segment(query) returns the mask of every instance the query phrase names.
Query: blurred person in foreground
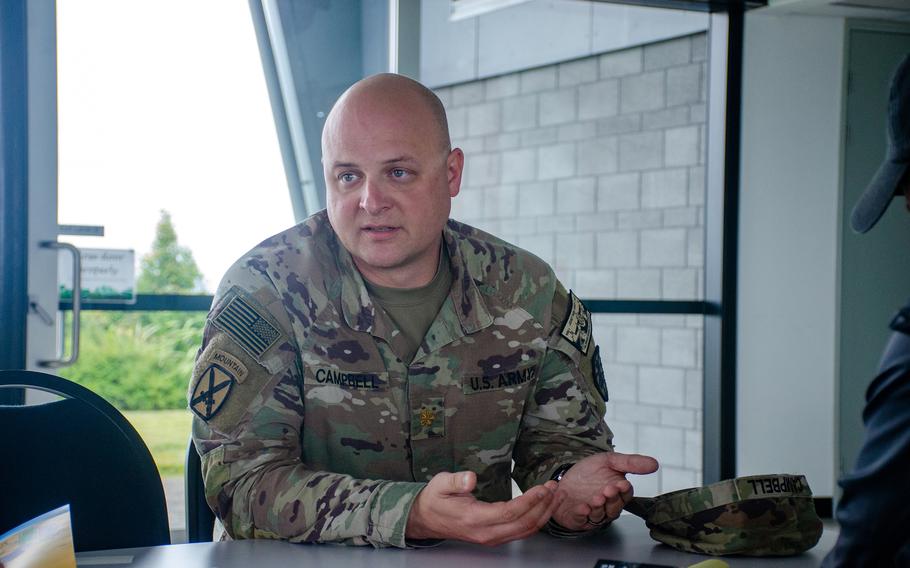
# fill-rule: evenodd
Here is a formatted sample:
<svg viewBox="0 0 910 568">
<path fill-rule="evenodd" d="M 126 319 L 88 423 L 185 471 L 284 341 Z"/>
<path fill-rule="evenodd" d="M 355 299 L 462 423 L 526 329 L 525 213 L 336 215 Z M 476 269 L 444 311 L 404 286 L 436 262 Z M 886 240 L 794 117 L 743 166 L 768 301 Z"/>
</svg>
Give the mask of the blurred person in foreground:
<svg viewBox="0 0 910 568">
<path fill-rule="evenodd" d="M 835 547 L 824 560 L 823 567 L 865 567 L 910 566 L 910 303 L 897 312 L 890 324 L 892 334 L 883 354 L 878 374 L 868 386 L 863 414 L 865 438 L 853 471 L 840 481 L 843 492 L 836 515 L 841 532 Z M 888 113 L 889 148 L 886 157 L 853 210 L 851 224 L 855 231 L 865 233 L 875 225 L 893 200 L 910 210 L 910 54 L 897 67 L 891 83 Z M 907 247 L 907 242 L 893 245 Z M 910 248 L 906 260 L 910 264 Z"/>
</svg>

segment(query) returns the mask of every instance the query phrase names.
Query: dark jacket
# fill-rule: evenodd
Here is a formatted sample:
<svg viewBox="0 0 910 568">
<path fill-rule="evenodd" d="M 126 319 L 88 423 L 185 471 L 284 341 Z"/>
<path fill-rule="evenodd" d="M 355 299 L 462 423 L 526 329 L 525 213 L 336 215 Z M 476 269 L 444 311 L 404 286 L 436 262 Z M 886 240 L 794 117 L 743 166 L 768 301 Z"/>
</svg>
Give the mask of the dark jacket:
<svg viewBox="0 0 910 568">
<path fill-rule="evenodd" d="M 835 547 L 825 559 L 823 566 L 880 567 L 893 566 L 910 567 L 910 303 L 896 315 L 891 324 L 892 334 L 884 353 L 878 374 L 868 388 L 863 416 L 866 433 L 854 470 L 839 482 L 844 492 L 835 515 L 842 530 Z"/>
</svg>

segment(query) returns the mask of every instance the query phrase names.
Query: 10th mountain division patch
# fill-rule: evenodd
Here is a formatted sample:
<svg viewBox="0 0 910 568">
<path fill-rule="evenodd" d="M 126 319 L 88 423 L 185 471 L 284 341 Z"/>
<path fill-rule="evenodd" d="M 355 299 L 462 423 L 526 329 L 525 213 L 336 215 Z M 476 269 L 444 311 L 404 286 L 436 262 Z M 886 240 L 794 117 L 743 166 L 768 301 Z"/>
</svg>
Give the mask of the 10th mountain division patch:
<svg viewBox="0 0 910 568">
<path fill-rule="evenodd" d="M 227 400 L 235 381 L 234 375 L 219 364 L 211 363 L 200 374 L 197 378 L 190 401 L 190 409 L 203 420 L 207 422 L 217 415 Z"/>
</svg>

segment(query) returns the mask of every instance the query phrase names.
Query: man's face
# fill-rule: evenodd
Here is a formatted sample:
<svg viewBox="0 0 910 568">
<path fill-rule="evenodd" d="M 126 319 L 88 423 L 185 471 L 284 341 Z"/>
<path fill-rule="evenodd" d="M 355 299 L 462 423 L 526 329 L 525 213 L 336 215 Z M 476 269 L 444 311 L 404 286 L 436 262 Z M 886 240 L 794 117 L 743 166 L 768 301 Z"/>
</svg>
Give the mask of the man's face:
<svg viewBox="0 0 910 568">
<path fill-rule="evenodd" d="M 389 97 L 387 93 L 359 93 L 348 98 L 327 123 L 323 144 L 323 162 L 327 193 L 327 209 L 330 223 L 363 275 L 376 284 L 397 287 L 416 287 L 427 283 L 435 274 L 442 230 L 450 212 L 451 200 L 459 191 L 463 161 L 462 150 L 448 151 L 440 141 L 436 124 L 431 113 L 420 99 L 407 93 Z"/>
</svg>

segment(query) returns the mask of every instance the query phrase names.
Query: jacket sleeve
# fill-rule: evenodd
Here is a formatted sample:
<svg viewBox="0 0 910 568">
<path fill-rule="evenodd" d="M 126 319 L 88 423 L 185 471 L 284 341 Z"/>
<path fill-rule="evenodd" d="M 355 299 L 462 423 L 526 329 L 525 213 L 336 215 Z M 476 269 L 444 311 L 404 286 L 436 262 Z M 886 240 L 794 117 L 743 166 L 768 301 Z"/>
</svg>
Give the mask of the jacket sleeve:
<svg viewBox="0 0 910 568">
<path fill-rule="evenodd" d="M 522 490 L 547 481 L 560 465 L 578 461 L 592 454 L 613 450 L 611 432 L 604 420 L 607 391 L 600 360 L 600 352 L 592 337 L 591 315 L 579 300 L 557 283 L 552 304 L 548 345 L 535 390 L 528 401 L 513 455 L 515 462 L 513 476 Z"/>
<path fill-rule="evenodd" d="M 206 499 L 231 538 L 280 538 L 295 542 L 339 542 L 344 544 L 405 547 L 405 528 L 411 505 L 425 484 L 382 480 L 356 479 L 338 472 L 316 471 L 308 467 L 301 449 L 304 407 L 301 397 L 301 361 L 280 299 L 274 289 L 264 285 L 252 292 L 233 285 L 216 303 L 208 319 L 189 390 L 189 405 L 194 414 L 193 438 L 201 457 Z"/>
<path fill-rule="evenodd" d="M 907 527 L 910 523 L 910 511 L 906 506 L 910 498 L 910 484 L 907 479 L 910 468 L 910 337 L 907 333 L 895 332 L 886 350 L 879 375 L 871 382 L 867 392 L 867 400 L 863 415 L 866 434 L 853 471 L 839 482 L 844 490 L 835 515 L 840 526 L 838 541 L 823 563 L 826 568 L 838 566 L 904 566 L 910 559 L 910 538 Z"/>
</svg>

